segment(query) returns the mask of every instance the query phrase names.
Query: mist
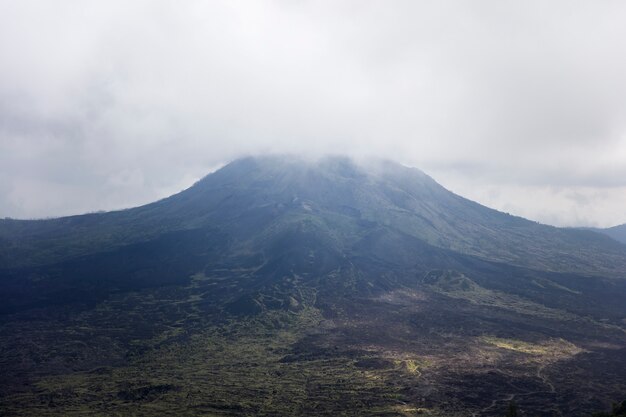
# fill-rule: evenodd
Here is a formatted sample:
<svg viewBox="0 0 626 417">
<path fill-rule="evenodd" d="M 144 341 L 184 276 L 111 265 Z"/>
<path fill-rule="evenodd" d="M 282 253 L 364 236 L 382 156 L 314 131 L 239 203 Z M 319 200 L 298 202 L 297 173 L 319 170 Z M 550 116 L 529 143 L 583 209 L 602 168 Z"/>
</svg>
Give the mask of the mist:
<svg viewBox="0 0 626 417">
<path fill-rule="evenodd" d="M 253 154 L 286 153 L 315 156 L 331 153 L 362 157 L 384 157 L 421 169 L 451 190 L 490 207 L 558 226 L 608 226 L 626 222 L 626 24 L 626 4 L 617 1 L 579 2 L 448 1 L 432 3 L 404 1 L 274 2 L 62 1 L 52 3 L 40 1 L 3 1 L 0 9 L 0 217 L 39 218 L 129 207 L 159 199 L 188 187 L 203 176 L 237 157 Z"/>
</svg>

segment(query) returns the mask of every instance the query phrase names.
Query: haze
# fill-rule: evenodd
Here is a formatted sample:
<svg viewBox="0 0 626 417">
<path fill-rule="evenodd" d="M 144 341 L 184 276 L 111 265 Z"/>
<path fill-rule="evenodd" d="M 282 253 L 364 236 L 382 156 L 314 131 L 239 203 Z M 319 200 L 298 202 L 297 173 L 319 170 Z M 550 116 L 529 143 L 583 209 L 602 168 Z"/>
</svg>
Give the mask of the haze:
<svg viewBox="0 0 626 417">
<path fill-rule="evenodd" d="M 156 200 L 181 190 L 225 162 L 246 154 L 295 153 L 314 156 L 328 153 L 386 157 L 423 170 L 453 191 L 492 207 L 549 224 L 573 226 L 608 226 L 626 222 L 626 3 L 615 1 L 573 2 L 447 1 L 443 2 L 381 1 L 276 2 L 56 1 L 0 1 L 0 217 L 38 218 L 128 207 Z"/>
</svg>

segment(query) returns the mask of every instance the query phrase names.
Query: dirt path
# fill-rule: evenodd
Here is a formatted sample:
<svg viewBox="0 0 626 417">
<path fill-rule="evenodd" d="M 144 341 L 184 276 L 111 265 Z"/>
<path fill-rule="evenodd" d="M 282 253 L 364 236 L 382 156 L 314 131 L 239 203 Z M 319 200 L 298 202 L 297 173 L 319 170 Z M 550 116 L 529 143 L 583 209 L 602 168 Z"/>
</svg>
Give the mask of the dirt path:
<svg viewBox="0 0 626 417">
<path fill-rule="evenodd" d="M 553 394 L 557 391 L 556 390 L 554 386 L 549 379 L 543 372 L 546 366 L 547 365 L 543 365 L 539 367 L 538 368 L 536 374 L 537 378 L 541 379 L 543 383 L 549 387 L 550 388 L 549 392 Z"/>
<path fill-rule="evenodd" d="M 511 394 L 506 397 L 501 399 L 494 399 L 489 406 L 486 407 L 482 409 L 478 412 L 474 412 L 471 417 L 478 417 L 483 415 L 484 413 L 493 408 L 500 402 L 508 402 L 513 400 L 516 396 L 516 394 Z"/>
</svg>

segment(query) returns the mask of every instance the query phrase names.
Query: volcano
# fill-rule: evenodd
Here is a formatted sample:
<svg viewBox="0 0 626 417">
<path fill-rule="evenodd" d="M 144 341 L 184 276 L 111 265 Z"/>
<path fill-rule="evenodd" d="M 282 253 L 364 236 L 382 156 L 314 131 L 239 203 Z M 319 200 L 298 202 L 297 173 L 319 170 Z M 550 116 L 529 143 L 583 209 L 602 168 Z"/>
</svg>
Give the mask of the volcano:
<svg viewBox="0 0 626 417">
<path fill-rule="evenodd" d="M 423 172 L 384 160 L 357 161 L 344 157 L 326 157 L 314 161 L 288 155 L 237 159 L 176 195 L 133 209 L 44 220 L 0 220 L 0 410 L 3 415 L 356 415 L 503 416 L 513 401 L 525 416 L 586 416 L 626 397 L 626 245 L 595 231 L 552 227 L 490 209 L 448 191 Z"/>
</svg>

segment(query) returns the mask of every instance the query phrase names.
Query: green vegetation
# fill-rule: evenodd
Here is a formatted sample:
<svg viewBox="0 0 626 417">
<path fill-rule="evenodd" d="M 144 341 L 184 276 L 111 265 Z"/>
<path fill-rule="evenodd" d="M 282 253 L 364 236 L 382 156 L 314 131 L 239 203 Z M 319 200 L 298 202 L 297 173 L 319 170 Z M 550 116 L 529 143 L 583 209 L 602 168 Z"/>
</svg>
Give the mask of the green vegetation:
<svg viewBox="0 0 626 417">
<path fill-rule="evenodd" d="M 202 316 L 199 308 L 203 298 L 196 296 L 210 286 L 212 280 L 198 273 L 187 288 L 177 290 L 177 297 L 186 301 L 167 302 L 172 293 L 150 290 L 112 300 L 77 318 L 70 330 L 75 338 L 78 333 L 99 335 L 103 332 L 89 325 L 97 316 L 111 326 L 117 319 L 117 315 L 125 311 L 131 321 L 135 315 L 148 318 L 154 327 L 144 332 L 147 337 L 131 339 L 124 363 L 106 366 L 43 377 L 34 382 L 33 390 L 4 398 L 0 405 L 9 414 L 46 416 L 53 415 L 211 415 L 411 415 L 404 403 L 401 386 L 419 375 L 419 362 L 411 359 L 386 360 L 368 352 L 356 352 L 322 346 L 307 345 L 307 339 L 318 332 L 324 320 L 318 309 L 305 305 L 296 312 L 281 310 L 268 310 L 254 316 L 234 317 L 216 322 L 211 316 Z M 75 345 L 79 353 L 82 345 Z M 162 310 L 168 304 L 169 311 Z"/>
<path fill-rule="evenodd" d="M 545 356 L 568 357 L 575 355 L 581 352 L 581 350 L 571 343 L 561 339 L 544 341 L 540 344 L 526 342 L 520 340 L 506 339 L 488 336 L 482 338 L 482 341 L 500 348 L 528 354 L 533 355 Z"/>
</svg>

